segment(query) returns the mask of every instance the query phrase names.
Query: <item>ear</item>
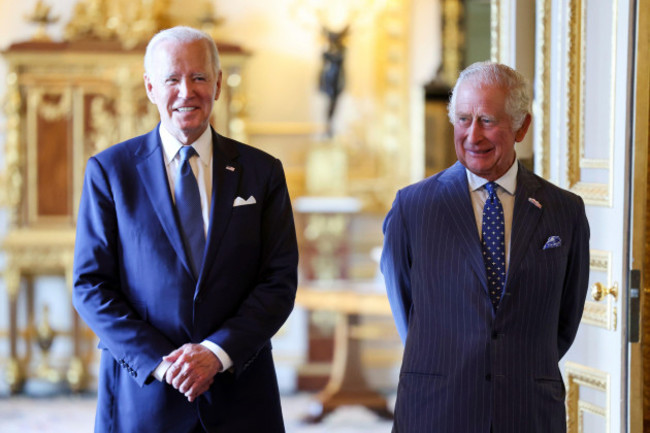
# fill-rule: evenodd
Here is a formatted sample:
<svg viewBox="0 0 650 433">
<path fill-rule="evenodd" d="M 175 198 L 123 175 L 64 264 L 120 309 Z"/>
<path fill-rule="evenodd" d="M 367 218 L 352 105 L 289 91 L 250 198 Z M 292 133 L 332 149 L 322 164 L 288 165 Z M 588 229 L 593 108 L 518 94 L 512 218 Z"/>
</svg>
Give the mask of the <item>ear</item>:
<svg viewBox="0 0 650 433">
<path fill-rule="evenodd" d="M 216 86 L 215 101 L 218 100 L 221 92 L 222 80 L 222 72 L 223 71 L 219 70 L 217 79 Z"/>
<path fill-rule="evenodd" d="M 153 86 L 151 80 L 151 78 L 146 74 L 148 73 L 144 73 L 143 75 L 146 92 L 149 100 L 154 104 L 156 103 L 155 100 L 153 92 Z"/>
<path fill-rule="evenodd" d="M 521 142 L 524 138 L 531 123 L 532 119 L 531 115 L 527 114 L 522 125 L 519 130 L 515 132 L 515 141 L 517 142 Z"/>
</svg>

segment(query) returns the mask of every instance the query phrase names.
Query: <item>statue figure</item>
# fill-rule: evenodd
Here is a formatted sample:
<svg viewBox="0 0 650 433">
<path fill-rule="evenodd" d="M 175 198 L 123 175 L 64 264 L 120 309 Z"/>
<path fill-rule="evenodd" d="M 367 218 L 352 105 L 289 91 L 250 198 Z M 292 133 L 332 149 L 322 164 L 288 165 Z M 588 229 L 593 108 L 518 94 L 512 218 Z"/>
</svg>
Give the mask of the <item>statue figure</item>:
<svg viewBox="0 0 650 433">
<path fill-rule="evenodd" d="M 332 137 L 333 133 L 332 120 L 339 95 L 343 91 L 345 83 L 344 70 L 343 66 L 345 55 L 345 48 L 343 40 L 347 36 L 349 25 L 342 30 L 337 32 L 322 28 L 327 40 L 327 49 L 322 53 L 323 65 L 320 75 L 319 86 L 319 90 L 327 95 L 329 99 L 327 114 L 327 136 Z"/>
</svg>

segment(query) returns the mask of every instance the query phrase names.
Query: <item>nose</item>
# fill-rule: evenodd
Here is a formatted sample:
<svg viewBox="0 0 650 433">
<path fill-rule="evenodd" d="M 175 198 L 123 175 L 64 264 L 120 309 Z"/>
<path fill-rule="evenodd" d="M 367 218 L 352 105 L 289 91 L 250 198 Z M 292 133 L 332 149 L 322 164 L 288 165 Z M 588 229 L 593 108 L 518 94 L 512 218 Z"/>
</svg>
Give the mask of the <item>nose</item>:
<svg viewBox="0 0 650 433">
<path fill-rule="evenodd" d="M 180 97 L 184 98 L 188 98 L 192 93 L 192 80 L 182 79 L 179 83 L 178 92 Z"/>
<path fill-rule="evenodd" d="M 475 118 L 469 128 L 467 136 L 468 140 L 472 143 L 478 143 L 483 137 L 482 129 L 478 121 Z"/>
</svg>

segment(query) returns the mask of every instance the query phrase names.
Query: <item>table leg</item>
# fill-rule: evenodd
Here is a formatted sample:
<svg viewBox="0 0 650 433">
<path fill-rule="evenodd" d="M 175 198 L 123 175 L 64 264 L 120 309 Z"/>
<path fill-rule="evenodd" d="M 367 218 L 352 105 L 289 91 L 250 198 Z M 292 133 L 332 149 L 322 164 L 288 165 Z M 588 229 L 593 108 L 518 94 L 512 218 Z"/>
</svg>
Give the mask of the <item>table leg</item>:
<svg viewBox="0 0 650 433">
<path fill-rule="evenodd" d="M 81 353 L 82 335 L 80 318 L 73 307 L 72 313 L 73 319 L 73 356 L 70 360 L 70 363 L 66 375 L 68 383 L 72 391 L 77 392 L 83 391 L 85 388 L 87 375 L 86 374 L 86 368 Z"/>
<path fill-rule="evenodd" d="M 10 356 L 5 375 L 11 393 L 17 393 L 21 391 L 24 383 L 24 372 L 21 367 L 21 363 L 18 358 L 17 347 L 18 334 L 17 319 L 17 301 L 20 282 L 20 273 L 8 270 L 5 274 L 5 279 L 9 303 L 9 325 L 10 347 Z"/>
<path fill-rule="evenodd" d="M 335 333 L 335 340 L 334 357 L 330 379 L 324 390 L 318 394 L 317 398 L 321 406 L 319 413 L 313 414 L 307 417 L 306 422 L 317 423 L 340 406 L 351 405 L 361 405 L 371 410 L 383 418 L 392 419 L 393 415 L 387 408 L 387 401 L 383 395 L 369 388 L 363 374 L 361 359 L 361 341 L 351 335 L 351 328 L 359 324 L 360 320 L 359 314 L 344 314 L 340 313 L 337 320 L 337 325 Z"/>
</svg>

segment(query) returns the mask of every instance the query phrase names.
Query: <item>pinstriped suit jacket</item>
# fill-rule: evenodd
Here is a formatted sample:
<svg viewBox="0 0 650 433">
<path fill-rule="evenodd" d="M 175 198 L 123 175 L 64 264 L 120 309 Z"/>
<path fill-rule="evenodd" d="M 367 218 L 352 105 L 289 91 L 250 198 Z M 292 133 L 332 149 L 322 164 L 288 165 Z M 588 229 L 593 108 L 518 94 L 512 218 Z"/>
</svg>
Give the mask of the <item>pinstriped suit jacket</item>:
<svg viewBox="0 0 650 433">
<path fill-rule="evenodd" d="M 504 296 L 497 312 L 493 310 L 487 290 L 487 279 L 464 167 L 458 162 L 447 170 L 399 191 L 384 224 L 385 237 L 381 265 L 394 318 L 405 348 L 396 401 L 394 431 L 405 433 L 488 433 L 492 427 L 494 433 L 556 433 L 565 431 L 565 390 L 557 363 L 573 342 L 581 318 L 587 290 L 589 265 L 589 229 L 581 197 L 556 187 L 519 165 L 511 238 L 510 260 Z M 542 249 L 550 236 L 559 236 L 562 244 L 557 248 Z M 532 197 L 542 204 L 541 209 L 528 201 Z"/>
</svg>

